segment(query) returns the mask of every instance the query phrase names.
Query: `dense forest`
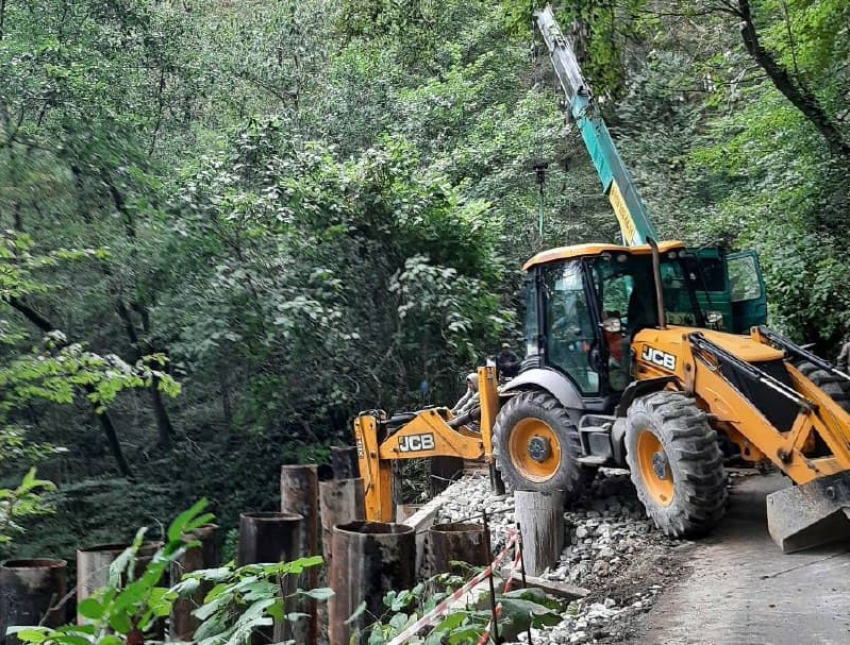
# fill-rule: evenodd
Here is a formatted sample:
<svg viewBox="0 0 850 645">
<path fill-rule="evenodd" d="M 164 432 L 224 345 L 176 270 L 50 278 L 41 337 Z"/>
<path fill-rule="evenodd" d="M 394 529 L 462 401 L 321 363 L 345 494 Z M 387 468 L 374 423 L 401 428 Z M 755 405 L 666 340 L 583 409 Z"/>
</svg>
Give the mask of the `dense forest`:
<svg viewBox="0 0 850 645">
<path fill-rule="evenodd" d="M 140 523 L 158 525 L 205 495 L 223 527 L 233 527 L 239 511 L 273 509 L 281 463 L 324 462 L 330 445 L 349 442 L 351 417 L 365 408 L 401 409 L 458 399 L 465 375 L 506 341 L 521 349 L 520 266 L 537 250 L 567 243 L 617 240 L 617 227 L 580 138 L 560 107 L 561 94 L 525 1 L 339 0 L 0 0 L 0 493 L 0 551 L 69 557 L 78 545 L 126 539 Z M 598 102 L 663 237 L 757 249 L 766 274 L 772 326 L 832 357 L 850 328 L 847 219 L 850 195 L 850 4 L 841 0 L 560 0 L 554 8 L 575 39 Z M 23 478 L 34 465 L 43 483 Z"/>
</svg>

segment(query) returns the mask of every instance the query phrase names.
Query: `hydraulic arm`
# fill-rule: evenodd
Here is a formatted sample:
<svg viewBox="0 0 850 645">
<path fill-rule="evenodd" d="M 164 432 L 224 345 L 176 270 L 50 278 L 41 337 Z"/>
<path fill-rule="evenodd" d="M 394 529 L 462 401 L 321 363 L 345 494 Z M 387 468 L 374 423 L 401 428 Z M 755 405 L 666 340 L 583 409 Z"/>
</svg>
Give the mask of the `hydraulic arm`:
<svg viewBox="0 0 850 645">
<path fill-rule="evenodd" d="M 620 226 L 624 242 L 628 246 L 646 244 L 649 239 L 658 239 L 648 217 L 646 208 L 625 165 L 619 155 L 605 123 L 592 99 L 590 88 L 583 76 L 572 46 L 568 39 L 561 31 L 552 13 L 550 6 L 536 13 L 537 25 L 547 45 L 555 72 L 566 97 L 568 109 L 580 132 L 602 184 L 603 191 L 610 201 Z"/>
</svg>

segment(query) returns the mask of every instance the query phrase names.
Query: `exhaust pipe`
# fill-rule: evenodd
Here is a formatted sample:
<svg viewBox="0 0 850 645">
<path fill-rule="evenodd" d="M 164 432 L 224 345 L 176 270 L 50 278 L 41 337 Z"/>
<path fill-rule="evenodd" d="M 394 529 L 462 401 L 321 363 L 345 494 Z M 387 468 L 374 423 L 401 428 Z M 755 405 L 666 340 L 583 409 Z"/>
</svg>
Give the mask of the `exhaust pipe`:
<svg viewBox="0 0 850 645">
<path fill-rule="evenodd" d="M 662 284 L 660 273 L 660 253 L 656 241 L 650 237 L 646 239 L 651 249 L 652 257 L 653 276 L 656 294 L 658 319 L 658 327 L 663 330 L 667 328 L 666 321 L 664 302 Z"/>
</svg>

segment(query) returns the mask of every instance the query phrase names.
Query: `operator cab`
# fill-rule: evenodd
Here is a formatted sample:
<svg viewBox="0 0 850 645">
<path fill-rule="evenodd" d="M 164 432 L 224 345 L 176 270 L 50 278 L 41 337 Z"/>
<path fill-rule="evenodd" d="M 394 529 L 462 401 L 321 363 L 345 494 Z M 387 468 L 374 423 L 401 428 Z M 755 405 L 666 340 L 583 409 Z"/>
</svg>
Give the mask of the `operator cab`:
<svg viewBox="0 0 850 645">
<path fill-rule="evenodd" d="M 526 288 L 526 314 L 527 364 L 556 370 L 570 379 L 587 402 L 589 408 L 600 412 L 611 409 L 631 381 L 631 342 L 640 329 L 660 326 L 651 247 L 647 245 L 627 247 L 612 245 L 590 244 L 553 249 L 536 255 L 523 267 L 528 273 Z M 694 275 L 686 270 L 684 245 L 680 242 L 664 242 L 659 245 L 661 286 L 667 324 L 702 327 L 704 320 L 695 293 Z"/>
</svg>

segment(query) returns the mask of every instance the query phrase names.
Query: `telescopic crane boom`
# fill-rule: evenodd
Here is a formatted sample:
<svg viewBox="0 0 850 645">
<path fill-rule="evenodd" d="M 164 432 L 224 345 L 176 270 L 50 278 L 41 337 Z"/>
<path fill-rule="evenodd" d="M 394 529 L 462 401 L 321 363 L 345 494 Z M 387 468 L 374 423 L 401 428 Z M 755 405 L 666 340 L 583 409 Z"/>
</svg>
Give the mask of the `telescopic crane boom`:
<svg viewBox="0 0 850 645">
<path fill-rule="evenodd" d="M 647 244 L 650 239 L 659 239 L 649 219 L 647 210 L 625 165 L 619 155 L 606 125 L 593 101 L 590 88 L 583 76 L 570 41 L 562 32 L 552 13 L 551 6 L 547 7 L 535 15 L 538 28 L 549 50 L 551 62 L 561 87 L 565 94 L 567 107 L 580 132 L 601 182 L 604 194 L 608 197 L 619 223 L 624 243 L 628 246 Z"/>
</svg>

